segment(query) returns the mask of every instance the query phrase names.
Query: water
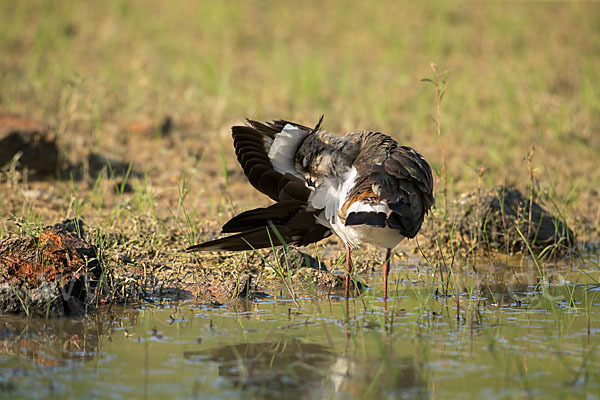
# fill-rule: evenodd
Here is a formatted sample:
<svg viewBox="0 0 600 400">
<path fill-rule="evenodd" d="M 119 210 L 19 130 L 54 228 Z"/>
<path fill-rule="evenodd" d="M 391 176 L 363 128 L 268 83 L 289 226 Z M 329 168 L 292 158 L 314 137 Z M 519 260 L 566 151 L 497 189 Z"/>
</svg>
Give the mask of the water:
<svg viewBox="0 0 600 400">
<path fill-rule="evenodd" d="M 239 301 L 227 306 L 213 306 L 191 302 L 168 306 L 147 305 L 133 309 L 117 309 L 83 320 L 40 320 L 0 315 L 0 398 L 217 398 L 315 399 L 447 398 L 599 397 L 600 291 L 597 269 L 571 272 L 567 281 L 550 283 L 547 290 L 528 283 L 499 286 L 476 284 L 461 293 L 459 305 L 455 296 L 443 296 L 440 284 L 425 284 L 405 279 L 396 283 L 386 310 L 381 295 L 381 277 L 378 272 L 365 277 L 371 289 L 351 300 L 316 292 L 299 293 L 300 310 L 288 296 L 269 297 L 252 301 Z"/>
</svg>

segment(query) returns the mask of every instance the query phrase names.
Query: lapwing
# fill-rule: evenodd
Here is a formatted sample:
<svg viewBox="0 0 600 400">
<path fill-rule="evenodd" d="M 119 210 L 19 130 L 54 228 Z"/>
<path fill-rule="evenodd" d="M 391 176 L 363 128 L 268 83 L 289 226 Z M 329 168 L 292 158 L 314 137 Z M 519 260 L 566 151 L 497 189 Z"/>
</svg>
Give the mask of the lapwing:
<svg viewBox="0 0 600 400">
<path fill-rule="evenodd" d="M 352 267 L 351 250 L 369 244 L 388 250 L 383 264 L 384 284 L 384 300 L 387 296 L 391 249 L 405 238 L 414 238 L 419 231 L 426 215 L 434 203 L 432 170 L 424 157 L 411 147 L 401 145 L 391 137 L 380 132 L 366 131 L 353 131 L 340 137 L 321 130 L 322 116 L 314 128 L 283 120 L 261 123 L 250 119 L 245 126 L 233 126 L 232 131 L 235 153 L 250 183 L 257 189 L 275 201 L 271 206 L 246 211 L 233 217 L 222 228 L 222 233 L 233 235 L 190 246 L 186 251 L 240 251 L 283 245 L 304 246 L 321 240 L 335 233 L 346 245 L 346 297 L 348 297 Z"/>
</svg>

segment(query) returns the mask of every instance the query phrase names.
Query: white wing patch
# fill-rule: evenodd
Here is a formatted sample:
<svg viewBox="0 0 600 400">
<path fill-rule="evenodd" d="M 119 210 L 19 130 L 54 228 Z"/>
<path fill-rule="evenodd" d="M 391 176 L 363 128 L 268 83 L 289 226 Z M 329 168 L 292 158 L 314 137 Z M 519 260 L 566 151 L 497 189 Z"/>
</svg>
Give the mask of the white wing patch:
<svg viewBox="0 0 600 400">
<path fill-rule="evenodd" d="M 288 123 L 275 138 L 269 149 L 268 156 L 275 171 L 282 173 L 282 174 L 289 173 L 303 179 L 304 181 L 305 177 L 296 171 L 294 164 L 294 158 L 299 146 L 309 133 L 308 132 Z"/>
<path fill-rule="evenodd" d="M 338 217 L 337 212 L 341 205 L 343 205 L 346 200 L 348 194 L 354 184 L 357 173 L 356 169 L 352 167 L 339 178 L 331 178 L 327 179 L 320 185 L 319 185 L 311 195 L 309 200 L 315 209 L 324 209 L 325 219 L 334 224 Z"/>
<path fill-rule="evenodd" d="M 353 212 L 376 212 L 387 213 L 389 212 L 389 208 L 386 203 L 382 202 L 376 203 L 369 203 L 360 201 L 356 201 L 349 206 L 347 210 L 347 215 Z"/>
<path fill-rule="evenodd" d="M 315 190 L 310 196 L 309 200 L 315 209 L 324 209 L 325 217 L 328 221 L 332 221 L 332 218 L 336 215 L 338 206 L 339 206 L 340 202 L 337 180 L 332 178 L 326 180 L 320 185 Z"/>
</svg>

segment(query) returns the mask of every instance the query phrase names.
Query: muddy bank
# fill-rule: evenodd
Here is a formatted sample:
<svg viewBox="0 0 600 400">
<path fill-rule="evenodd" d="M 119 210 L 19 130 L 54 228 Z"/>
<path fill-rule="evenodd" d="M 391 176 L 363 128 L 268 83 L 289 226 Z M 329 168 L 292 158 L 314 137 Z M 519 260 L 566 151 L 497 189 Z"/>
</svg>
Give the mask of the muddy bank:
<svg viewBox="0 0 600 400">
<path fill-rule="evenodd" d="M 266 296 L 264 284 L 271 281 L 279 283 L 284 276 L 289 285 L 313 285 L 327 292 L 344 290 L 343 277 L 332 274 L 315 258 L 294 248 L 280 249 L 274 253 L 269 250 L 252 253 L 207 253 L 197 257 L 188 256 L 187 262 L 174 262 L 154 261 L 147 257 L 135 258 L 128 256 L 129 239 L 124 236 L 107 235 L 98 239 L 109 249 L 100 249 L 86 241 L 90 235 L 82 221 L 67 220 L 62 223 L 43 228 L 39 234 L 0 240 L 0 313 L 8 313 L 55 317 L 81 315 L 97 311 L 100 306 L 118 304 L 129 305 L 141 302 L 199 301 L 216 305 L 227 304 L 238 299 L 252 299 Z"/>
<path fill-rule="evenodd" d="M 38 235 L 7 239 L 0 241 L 0 313 L 24 313 L 28 315 L 49 316 L 80 315 L 97 307 L 99 281 L 102 273 L 96 249 L 68 229 L 74 229 L 72 222 L 44 228 Z"/>
<path fill-rule="evenodd" d="M 125 233 L 106 233 L 97 227 L 91 235 L 81 220 L 67 220 L 62 223 L 44 228 L 27 236 L 0 240 L 0 313 L 20 313 L 45 316 L 78 315 L 96 311 L 100 305 L 130 304 L 142 301 L 160 302 L 190 300 L 224 305 L 238 299 L 265 297 L 265 285 L 275 281 L 281 289 L 282 277 L 291 288 L 303 286 L 310 287 L 327 294 L 342 292 L 345 284 L 343 267 L 339 262 L 340 253 L 334 250 L 325 258 L 318 259 L 303 251 L 293 248 L 240 253 L 198 253 L 188 256 L 183 250 L 181 232 L 173 231 L 169 239 L 162 242 L 158 251 L 165 253 L 160 257 L 140 237 L 128 238 Z M 452 248 L 467 253 L 498 252 L 529 255 L 528 245 L 535 254 L 547 257 L 561 257 L 569 254 L 574 242 L 574 235 L 563 221 L 543 208 L 536 202 L 532 203 L 516 189 L 501 187 L 463 194 L 444 218 L 438 211 L 427 219 L 419 239 L 425 254 L 437 254 L 440 246 L 445 253 Z M 373 252 L 355 258 L 355 274 L 379 268 L 380 255 Z M 160 234 L 147 228 L 149 241 Z M 326 246 L 331 247 L 333 239 Z"/>
<path fill-rule="evenodd" d="M 22 170 L 26 169 L 30 176 L 40 178 L 56 173 L 59 165 L 59 152 L 55 136 L 51 133 L 47 124 L 22 116 L 6 113 L 0 113 L 0 166 L 7 169 Z"/>
<path fill-rule="evenodd" d="M 461 194 L 446 216 L 439 209 L 424 224 L 423 233 L 425 248 L 430 252 L 436 252 L 441 245 L 443 251 L 451 248 L 469 254 L 477 252 L 501 252 L 513 255 L 519 253 L 530 255 L 530 250 L 537 256 L 545 258 L 565 257 L 575 249 L 575 237 L 573 232 L 559 214 L 550 212 L 535 201 L 532 202 L 516 188 L 499 186 Z"/>
</svg>

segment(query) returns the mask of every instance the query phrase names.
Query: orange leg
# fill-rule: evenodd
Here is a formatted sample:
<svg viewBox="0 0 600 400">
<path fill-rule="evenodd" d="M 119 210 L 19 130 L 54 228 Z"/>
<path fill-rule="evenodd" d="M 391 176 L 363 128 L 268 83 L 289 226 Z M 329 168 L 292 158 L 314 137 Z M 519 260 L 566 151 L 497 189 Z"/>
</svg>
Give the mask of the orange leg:
<svg viewBox="0 0 600 400">
<path fill-rule="evenodd" d="M 350 275 L 352 270 L 351 255 L 350 247 L 346 245 L 346 278 L 345 297 L 347 298 L 349 297 L 350 283 Z"/>
<path fill-rule="evenodd" d="M 383 265 L 384 281 L 384 301 L 388 300 L 387 299 L 388 282 L 388 278 L 390 267 L 391 249 L 387 249 L 386 257 Z"/>
</svg>

